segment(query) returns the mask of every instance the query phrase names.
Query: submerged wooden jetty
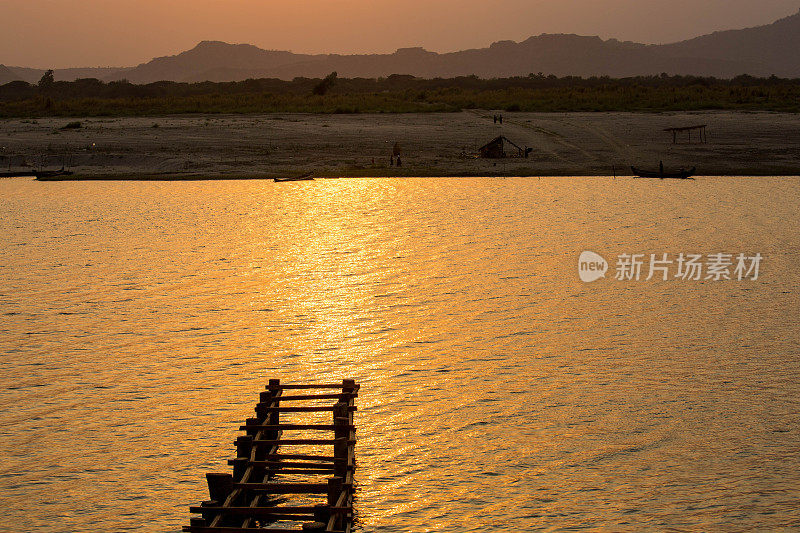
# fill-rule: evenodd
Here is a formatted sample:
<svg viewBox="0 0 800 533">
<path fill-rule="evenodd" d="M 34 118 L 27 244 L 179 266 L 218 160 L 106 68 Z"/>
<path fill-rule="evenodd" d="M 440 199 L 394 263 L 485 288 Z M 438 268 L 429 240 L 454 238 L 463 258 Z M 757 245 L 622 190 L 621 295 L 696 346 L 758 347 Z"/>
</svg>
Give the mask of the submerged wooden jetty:
<svg viewBox="0 0 800 533">
<path fill-rule="evenodd" d="M 281 384 L 280 380 L 271 379 L 255 408 L 256 417 L 248 418 L 240 430 L 246 432 L 235 440 L 236 457 L 228 461 L 233 467 L 233 473 L 208 473 L 207 478 L 210 500 L 190 508 L 190 512 L 202 515 L 183 527 L 183 532 L 202 533 L 286 532 L 291 531 L 347 533 L 352 529 L 355 461 L 355 429 L 353 418 L 359 387 L 352 379 L 335 384 Z M 308 419 L 328 416 L 329 423 Z M 327 433 L 328 438 L 318 438 L 320 433 Z M 314 432 L 313 439 L 305 435 Z M 304 420 L 290 420 L 300 416 Z"/>
</svg>

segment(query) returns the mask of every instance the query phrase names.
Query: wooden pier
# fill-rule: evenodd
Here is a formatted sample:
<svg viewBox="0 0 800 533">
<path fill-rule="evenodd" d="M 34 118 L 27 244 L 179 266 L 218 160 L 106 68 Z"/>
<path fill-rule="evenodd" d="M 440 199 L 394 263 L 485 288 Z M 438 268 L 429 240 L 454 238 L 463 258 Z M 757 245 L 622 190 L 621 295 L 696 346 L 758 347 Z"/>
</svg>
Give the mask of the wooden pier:
<svg viewBox="0 0 800 533">
<path fill-rule="evenodd" d="M 182 531 L 193 533 L 225 533 L 302 531 L 306 532 L 349 533 L 352 529 L 355 458 L 355 429 L 353 418 L 359 387 L 352 379 L 336 384 L 283 384 L 276 380 L 270 380 L 255 409 L 256 417 L 247 419 L 240 430 L 246 432 L 235 440 L 236 458 L 228 460 L 233 469 L 232 474 L 208 473 L 207 478 L 210 500 L 189 509 L 202 517 L 192 519 Z M 328 415 L 328 420 L 311 420 Z M 304 420 L 292 421 L 290 417 L 299 417 Z"/>
</svg>

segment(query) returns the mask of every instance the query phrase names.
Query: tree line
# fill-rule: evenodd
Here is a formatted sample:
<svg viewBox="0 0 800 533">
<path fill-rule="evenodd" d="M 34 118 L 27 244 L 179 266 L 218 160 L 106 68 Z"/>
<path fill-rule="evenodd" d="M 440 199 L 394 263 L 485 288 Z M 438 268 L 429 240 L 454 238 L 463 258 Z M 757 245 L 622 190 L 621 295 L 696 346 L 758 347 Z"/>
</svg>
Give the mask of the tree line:
<svg viewBox="0 0 800 533">
<path fill-rule="evenodd" d="M 472 108 L 501 109 L 508 111 L 651 111 L 718 109 L 752 109 L 800 112 L 800 79 L 760 78 L 744 75 L 729 79 L 708 77 L 659 75 L 622 78 L 545 75 L 541 73 L 509 78 L 484 79 L 473 76 L 425 79 L 407 75 L 394 75 L 378 78 L 339 78 L 335 72 L 322 79 L 296 78 L 290 81 L 268 78 L 229 82 L 207 82 L 187 83 L 167 81 L 136 85 L 125 80 L 105 82 L 94 78 L 78 79 L 74 81 L 55 81 L 49 70 L 36 85 L 17 80 L 0 86 L 0 116 L 133 115 L 155 113 L 346 112 L 382 112 L 455 111 Z"/>
</svg>

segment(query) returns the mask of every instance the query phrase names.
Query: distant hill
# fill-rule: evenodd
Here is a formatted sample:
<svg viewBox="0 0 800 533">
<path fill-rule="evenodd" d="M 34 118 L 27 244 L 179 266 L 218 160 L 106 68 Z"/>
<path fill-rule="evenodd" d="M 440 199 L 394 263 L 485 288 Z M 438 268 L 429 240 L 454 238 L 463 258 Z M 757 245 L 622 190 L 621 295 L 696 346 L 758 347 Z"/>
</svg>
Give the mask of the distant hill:
<svg viewBox="0 0 800 533">
<path fill-rule="evenodd" d="M 588 36 L 543 34 L 520 42 L 502 41 L 485 48 L 441 54 L 418 48 L 399 49 L 393 54 L 338 55 L 334 54 L 311 55 L 261 49 L 252 45 L 204 41 L 192 49 L 173 56 L 160 57 L 132 68 L 118 69 L 68 69 L 55 71 L 56 80 L 94 77 L 107 81 L 125 79 L 139 84 L 165 80 L 186 82 L 209 81 L 239 81 L 251 78 L 278 78 L 288 80 L 298 77 L 320 78 L 335 70 L 342 77 L 353 78 L 358 77 L 373 78 L 404 74 L 427 78 L 475 75 L 484 78 L 523 76 L 532 73 L 566 75 L 623 77 L 664 73 L 729 78 L 742 74 L 761 76 L 800 77 L 800 12 L 765 26 L 719 32 L 668 45 L 647 45 Z M 0 70 L 0 84 L 12 76 L 34 83 L 42 76 L 43 70 L 10 67 Z"/>
<path fill-rule="evenodd" d="M 284 65 L 305 61 L 315 56 L 300 55 L 282 51 L 266 51 L 249 44 L 230 44 L 214 41 L 203 41 L 194 48 L 174 56 L 159 57 L 126 71 L 107 76 L 108 80 L 125 78 L 133 83 L 146 83 L 165 80 L 176 81 L 236 81 L 253 77 L 275 77 L 260 75 Z"/>
<path fill-rule="evenodd" d="M 660 47 L 664 53 L 674 56 L 690 57 L 702 57 L 714 60 L 733 60 L 752 65 L 753 70 L 744 72 L 755 75 L 769 75 L 774 74 L 781 77 L 800 77 L 800 11 L 797 14 L 781 19 L 772 24 L 739 30 L 723 31 L 681 42 Z"/>
<path fill-rule="evenodd" d="M 429 78 L 474 75 L 487 78 L 526 75 L 531 72 L 558 75 L 605 75 L 620 77 L 661 73 L 712 76 L 727 78 L 746 73 L 759 76 L 774 74 L 784 77 L 800 77 L 800 13 L 765 26 L 721 32 L 670 45 L 649 45 L 573 35 L 540 35 L 521 42 L 505 41 L 495 43 L 487 48 L 440 54 L 417 48 L 401 49 L 392 54 L 354 55 L 301 55 L 288 52 L 263 50 L 251 45 L 235 45 L 219 42 L 203 42 L 193 49 L 174 56 L 158 58 L 127 71 L 111 75 L 105 79 L 125 78 L 137 84 L 162 80 L 183 81 L 238 81 L 250 78 L 268 78 L 321 77 L 335 70 L 343 77 L 380 77 L 397 73 Z"/>
</svg>

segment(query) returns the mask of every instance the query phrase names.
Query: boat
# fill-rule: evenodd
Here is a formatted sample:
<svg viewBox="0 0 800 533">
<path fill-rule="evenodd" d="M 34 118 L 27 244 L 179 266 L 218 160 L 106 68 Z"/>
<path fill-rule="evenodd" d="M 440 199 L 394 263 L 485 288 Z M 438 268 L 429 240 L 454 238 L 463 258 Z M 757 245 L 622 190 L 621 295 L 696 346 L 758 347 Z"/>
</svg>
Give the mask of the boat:
<svg viewBox="0 0 800 533">
<path fill-rule="evenodd" d="M 696 170 L 696 166 L 688 170 L 682 169 L 676 172 L 650 171 L 637 168 L 631 165 L 631 169 L 634 175 L 633 178 L 647 178 L 670 179 L 694 179 L 693 176 Z"/>
<path fill-rule="evenodd" d="M 46 171 L 39 171 L 34 173 L 37 180 L 57 180 L 62 177 L 71 176 L 74 172 L 66 170 L 62 167 L 62 168 L 58 170 Z"/>
<path fill-rule="evenodd" d="M 275 182 L 280 182 L 303 181 L 309 181 L 314 180 L 313 173 L 309 173 L 301 176 L 291 177 L 277 177 L 272 180 Z"/>
<path fill-rule="evenodd" d="M 4 172 L 0 174 L 0 178 L 23 177 L 34 177 L 40 180 L 53 179 L 64 176 L 70 176 L 74 173 L 63 168 L 56 170 L 51 170 L 47 171 L 43 170 L 36 171 L 36 170 L 27 171 L 27 170 Z"/>
</svg>

